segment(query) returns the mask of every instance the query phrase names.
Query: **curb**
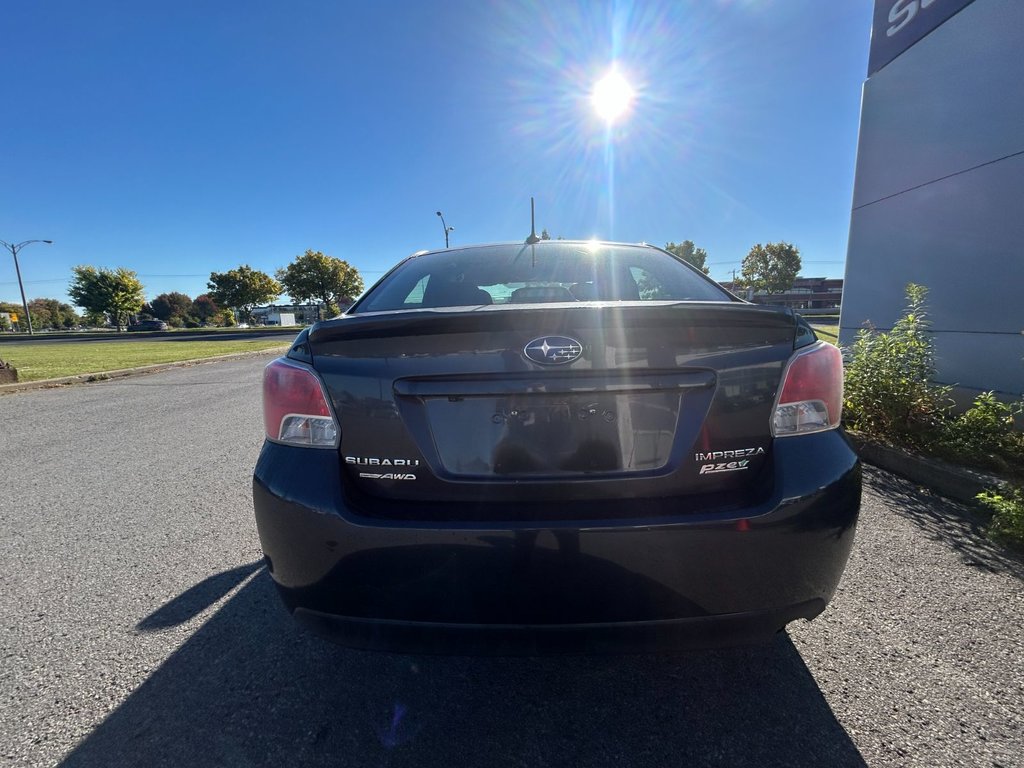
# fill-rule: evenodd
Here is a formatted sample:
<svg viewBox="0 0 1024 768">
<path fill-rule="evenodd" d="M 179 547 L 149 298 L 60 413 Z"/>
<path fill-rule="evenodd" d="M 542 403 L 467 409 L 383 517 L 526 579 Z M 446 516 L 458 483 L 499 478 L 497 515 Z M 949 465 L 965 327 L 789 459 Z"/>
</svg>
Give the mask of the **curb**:
<svg viewBox="0 0 1024 768">
<path fill-rule="evenodd" d="M 273 354 L 279 354 L 284 350 L 288 349 L 290 345 L 253 351 L 227 354 L 201 358 L 142 366 L 134 368 L 95 372 L 66 377 L 0 385 L 0 395 L 17 392 L 60 387 L 77 384 L 91 383 L 157 372 L 170 369 L 214 362 Z"/>
<path fill-rule="evenodd" d="M 999 477 L 968 469 L 936 459 L 918 456 L 899 449 L 868 441 L 859 436 L 847 433 L 848 438 L 864 462 L 891 472 L 957 501 L 972 504 L 976 502 L 976 495 L 985 490 L 1004 485 L 1006 481 Z"/>
</svg>

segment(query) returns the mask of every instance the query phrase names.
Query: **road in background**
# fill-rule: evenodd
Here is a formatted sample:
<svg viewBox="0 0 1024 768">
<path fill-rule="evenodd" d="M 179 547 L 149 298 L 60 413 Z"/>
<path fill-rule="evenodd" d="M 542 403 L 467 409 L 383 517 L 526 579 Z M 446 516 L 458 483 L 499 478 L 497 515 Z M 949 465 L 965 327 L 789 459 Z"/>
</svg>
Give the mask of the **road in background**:
<svg viewBox="0 0 1024 768">
<path fill-rule="evenodd" d="M 0 528 L 0 755 L 5 765 L 130 766 L 681 766 L 1024 766 L 1024 567 L 984 541 L 959 507 L 871 469 L 851 564 L 832 606 L 813 623 L 797 623 L 767 646 L 700 653 L 595 657 L 471 659 L 373 654 L 334 647 L 300 632 L 281 607 L 263 565 L 251 508 L 250 474 L 262 441 L 258 381 L 269 356 L 171 370 L 143 377 L 0 397 Z"/>
</svg>

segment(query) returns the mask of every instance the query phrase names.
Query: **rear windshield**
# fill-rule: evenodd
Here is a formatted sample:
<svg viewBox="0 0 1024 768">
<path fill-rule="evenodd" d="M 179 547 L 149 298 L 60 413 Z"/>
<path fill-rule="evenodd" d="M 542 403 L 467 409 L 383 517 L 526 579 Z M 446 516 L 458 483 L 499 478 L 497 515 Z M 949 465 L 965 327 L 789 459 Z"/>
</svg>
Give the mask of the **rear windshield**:
<svg viewBox="0 0 1024 768">
<path fill-rule="evenodd" d="M 425 308 L 512 304 L 595 301 L 729 301 L 733 298 L 715 283 L 673 256 L 649 247 L 547 241 L 534 245 L 509 245 L 485 246 L 430 253 L 407 260 L 371 289 L 349 312 L 355 313 Z"/>
</svg>

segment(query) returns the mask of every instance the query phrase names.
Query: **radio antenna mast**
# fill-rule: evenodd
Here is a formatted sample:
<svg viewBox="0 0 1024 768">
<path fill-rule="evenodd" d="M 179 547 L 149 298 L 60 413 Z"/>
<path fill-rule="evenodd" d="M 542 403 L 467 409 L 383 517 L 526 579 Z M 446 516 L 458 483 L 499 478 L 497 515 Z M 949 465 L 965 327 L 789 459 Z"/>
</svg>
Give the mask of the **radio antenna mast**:
<svg viewBox="0 0 1024 768">
<path fill-rule="evenodd" d="M 540 242 L 541 238 L 536 235 L 535 228 L 535 218 L 534 199 L 531 195 L 531 233 L 526 240 L 526 244 L 533 245 Z"/>
</svg>

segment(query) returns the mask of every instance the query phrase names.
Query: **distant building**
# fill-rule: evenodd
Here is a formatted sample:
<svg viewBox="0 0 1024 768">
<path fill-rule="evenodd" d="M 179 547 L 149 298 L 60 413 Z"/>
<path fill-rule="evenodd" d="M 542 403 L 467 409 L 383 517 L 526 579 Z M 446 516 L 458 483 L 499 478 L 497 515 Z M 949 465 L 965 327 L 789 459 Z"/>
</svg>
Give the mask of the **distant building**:
<svg viewBox="0 0 1024 768">
<path fill-rule="evenodd" d="M 786 306 L 795 309 L 838 309 L 842 303 L 844 279 L 840 278 L 808 277 L 797 277 L 792 287 L 784 293 L 770 294 L 756 291 L 750 299 L 754 303 Z M 740 284 L 729 281 L 721 283 L 724 287 L 740 297 L 748 298 L 748 290 Z"/>
<path fill-rule="evenodd" d="M 322 319 L 329 319 L 332 315 L 328 313 L 327 308 L 322 304 L 288 304 L 286 305 L 272 305 L 255 308 L 252 312 L 253 319 L 256 324 L 267 325 L 286 325 L 292 323 L 282 323 L 282 315 L 286 321 L 289 315 L 294 316 L 294 323 L 300 325 L 310 325 Z M 352 303 L 341 305 L 340 311 L 345 311 Z"/>
<path fill-rule="evenodd" d="M 317 321 L 323 310 L 317 305 L 290 305 L 272 305 L 255 308 L 252 312 L 252 317 L 255 324 L 264 325 L 282 325 L 282 315 L 293 317 L 296 325 L 310 325 Z"/>
</svg>

